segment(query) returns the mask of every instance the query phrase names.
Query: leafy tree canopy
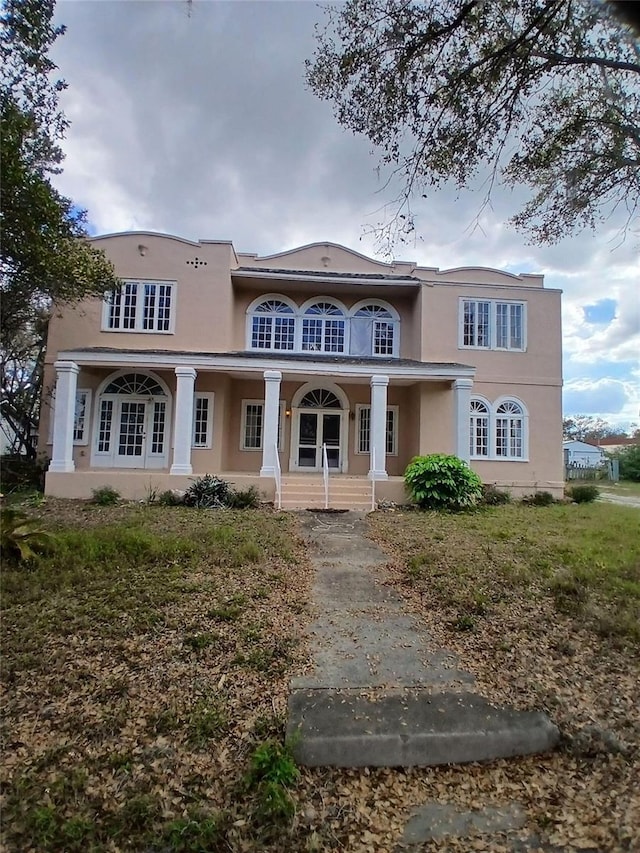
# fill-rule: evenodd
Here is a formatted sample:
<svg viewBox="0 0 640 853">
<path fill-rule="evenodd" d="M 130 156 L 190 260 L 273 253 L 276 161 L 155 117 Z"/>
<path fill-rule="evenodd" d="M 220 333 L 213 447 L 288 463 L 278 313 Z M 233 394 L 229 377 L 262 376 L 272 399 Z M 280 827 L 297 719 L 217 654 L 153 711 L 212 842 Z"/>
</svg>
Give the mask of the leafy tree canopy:
<svg viewBox="0 0 640 853">
<path fill-rule="evenodd" d="M 337 120 L 344 126 L 369 138 L 402 186 L 388 233 L 404 234 L 415 229 L 410 198 L 452 180 L 459 188 L 468 185 L 484 166 L 489 168 L 487 200 L 496 181 L 531 188 L 531 198 L 510 221 L 536 242 L 554 243 L 575 229 L 594 226 L 616 208 L 625 210 L 627 226 L 638 212 L 640 194 L 640 50 L 631 29 L 605 4 L 583 0 L 351 0 L 329 9 L 326 29 L 318 31 L 315 57 L 307 62 L 307 80 L 316 95 L 333 103 Z"/>
<path fill-rule="evenodd" d="M 60 144 L 68 123 L 58 106 L 58 96 L 66 84 L 49 78 L 57 68 L 47 54 L 52 44 L 65 28 L 53 26 L 54 0 L 4 0 L 0 17 L 0 99 L 1 139 L 0 152 L 2 183 L 0 218 L 2 237 L 0 252 L 0 344 L 2 377 L 2 415 L 19 438 L 17 444 L 33 456 L 47 321 L 53 302 L 74 302 L 88 295 L 100 295 L 115 284 L 113 268 L 104 255 L 82 239 L 87 236 L 85 214 L 54 189 L 49 177 L 59 171 L 63 157 Z"/>
<path fill-rule="evenodd" d="M 584 441 L 588 443 L 597 443 L 601 438 L 627 437 L 627 435 L 601 418 L 588 415 L 579 414 L 574 416 L 563 418 L 563 440 L 577 440 Z M 634 436 L 637 432 L 632 424 L 630 435 Z"/>
</svg>

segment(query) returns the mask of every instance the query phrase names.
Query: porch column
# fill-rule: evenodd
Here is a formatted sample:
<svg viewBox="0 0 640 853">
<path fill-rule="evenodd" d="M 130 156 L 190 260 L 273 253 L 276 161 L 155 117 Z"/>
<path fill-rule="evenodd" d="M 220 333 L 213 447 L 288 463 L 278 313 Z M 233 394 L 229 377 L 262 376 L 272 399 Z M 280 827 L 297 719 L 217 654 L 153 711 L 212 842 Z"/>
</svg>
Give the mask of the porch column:
<svg viewBox="0 0 640 853">
<path fill-rule="evenodd" d="M 471 389 L 474 382 L 470 379 L 455 379 L 452 384 L 454 395 L 454 453 L 461 459 L 468 463 L 470 459 L 470 407 Z"/>
<path fill-rule="evenodd" d="M 69 361 L 56 361 L 54 365 L 57 375 L 55 398 L 52 458 L 47 471 L 59 473 L 73 472 L 75 468 L 73 457 L 73 437 L 75 414 L 77 379 L 80 369 L 76 363 Z"/>
<path fill-rule="evenodd" d="M 376 480 L 387 479 L 386 464 L 386 431 L 387 409 L 387 389 L 389 382 L 389 377 L 385 375 L 373 375 L 370 382 L 371 386 L 370 444 L 371 454 L 369 477 Z"/>
<path fill-rule="evenodd" d="M 263 431 L 262 466 L 260 470 L 260 477 L 275 477 L 275 471 L 278 435 L 278 427 L 280 400 L 280 385 L 282 377 L 281 371 L 275 370 L 268 370 L 264 372 L 265 388 L 265 398 L 263 418 Z"/>
<path fill-rule="evenodd" d="M 193 421 L 194 387 L 197 373 L 195 369 L 190 367 L 176 367 L 175 371 L 177 382 L 175 404 L 174 433 L 174 448 L 173 463 L 170 469 L 170 474 L 190 475 L 192 473 L 191 456 Z"/>
</svg>

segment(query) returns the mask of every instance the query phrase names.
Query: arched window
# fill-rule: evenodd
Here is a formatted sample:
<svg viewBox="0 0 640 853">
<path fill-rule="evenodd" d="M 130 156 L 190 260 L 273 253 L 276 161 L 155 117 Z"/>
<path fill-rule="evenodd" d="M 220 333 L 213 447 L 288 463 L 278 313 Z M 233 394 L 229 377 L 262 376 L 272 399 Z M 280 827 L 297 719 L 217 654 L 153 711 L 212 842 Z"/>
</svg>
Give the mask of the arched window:
<svg viewBox="0 0 640 853">
<path fill-rule="evenodd" d="M 357 356 L 372 356 L 393 357 L 398 355 L 399 349 L 399 318 L 394 309 L 384 303 L 374 301 L 359 303 L 352 308 L 350 338 L 350 354 Z"/>
<path fill-rule="evenodd" d="M 334 353 L 343 353 L 345 349 L 345 318 L 344 313 L 340 307 L 330 302 L 318 301 L 308 306 L 304 311 L 302 327 L 302 351 Z"/>
<path fill-rule="evenodd" d="M 275 298 L 266 298 L 252 309 L 250 336 L 250 345 L 251 349 L 276 350 L 293 350 L 295 345 L 295 316 L 292 307 L 282 300 Z"/>
<path fill-rule="evenodd" d="M 470 454 L 471 458 L 485 458 L 489 456 L 489 407 L 486 402 L 478 399 L 472 399 L 470 410 Z"/>
<path fill-rule="evenodd" d="M 505 400 L 496 407 L 495 426 L 495 450 L 497 458 L 520 459 L 524 457 L 524 413 L 521 405 L 513 400 Z"/>
<path fill-rule="evenodd" d="M 342 403 L 335 394 L 327 389 L 320 388 L 308 391 L 300 401 L 299 408 L 319 408 L 323 409 L 332 408 L 342 409 Z"/>
<path fill-rule="evenodd" d="M 129 394 L 143 396 L 166 396 L 165 391 L 157 381 L 148 375 L 139 373 L 129 373 L 117 377 L 105 387 L 102 394 Z"/>
</svg>

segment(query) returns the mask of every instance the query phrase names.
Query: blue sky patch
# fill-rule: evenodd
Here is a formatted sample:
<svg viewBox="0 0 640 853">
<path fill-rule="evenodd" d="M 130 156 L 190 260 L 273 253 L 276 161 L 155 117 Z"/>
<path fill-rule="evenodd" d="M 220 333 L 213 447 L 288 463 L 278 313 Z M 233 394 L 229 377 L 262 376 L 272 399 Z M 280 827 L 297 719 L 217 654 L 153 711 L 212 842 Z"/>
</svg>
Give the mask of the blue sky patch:
<svg viewBox="0 0 640 853">
<path fill-rule="evenodd" d="M 605 298 L 591 305 L 586 306 L 583 308 L 585 321 L 591 324 L 606 325 L 610 323 L 615 317 L 617 306 L 617 301 L 613 299 Z"/>
</svg>

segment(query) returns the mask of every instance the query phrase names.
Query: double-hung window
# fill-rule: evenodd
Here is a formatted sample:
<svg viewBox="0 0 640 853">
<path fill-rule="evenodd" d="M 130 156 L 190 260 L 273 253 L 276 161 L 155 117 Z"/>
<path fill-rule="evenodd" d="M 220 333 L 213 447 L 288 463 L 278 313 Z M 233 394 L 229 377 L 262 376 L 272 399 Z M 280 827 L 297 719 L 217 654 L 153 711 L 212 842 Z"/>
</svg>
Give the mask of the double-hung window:
<svg viewBox="0 0 640 853">
<path fill-rule="evenodd" d="M 500 399 L 492 404 L 483 399 L 472 398 L 470 410 L 470 459 L 514 460 L 525 461 L 528 455 L 527 418 L 523 404 L 513 399 Z"/>
<path fill-rule="evenodd" d="M 174 283 L 158 281 L 138 281 L 126 280 L 117 288 L 105 295 L 102 329 L 108 331 L 121 331 L 163 333 L 173 333 L 175 312 L 174 297 Z"/>
<path fill-rule="evenodd" d="M 524 351 L 526 332 L 525 326 L 526 320 L 525 302 L 506 302 L 495 300 L 484 300 L 462 299 L 460 311 L 460 347 Z"/>
<path fill-rule="evenodd" d="M 485 458 L 489 456 L 490 449 L 489 440 L 490 436 L 489 429 L 490 412 L 488 406 L 484 401 L 472 399 L 471 404 L 470 427 L 470 454 L 471 458 Z"/>
<path fill-rule="evenodd" d="M 518 459 L 524 458 L 524 434 L 523 411 L 520 405 L 514 401 L 508 400 L 498 406 L 496 412 L 496 454 L 497 458 Z"/>
<path fill-rule="evenodd" d="M 242 405 L 240 449 L 247 451 L 263 449 L 264 421 L 264 400 L 243 400 Z M 282 427 L 285 411 L 285 403 L 282 399 L 279 404 L 278 423 L 278 437 L 277 442 L 279 451 L 283 449 L 283 432 Z"/>
<path fill-rule="evenodd" d="M 369 454 L 371 446 L 371 407 L 368 405 L 356 405 L 356 421 L 357 425 L 356 440 L 356 453 L 361 454 Z M 387 455 L 397 455 L 398 411 L 398 406 L 391 406 L 387 408 L 386 417 L 385 444 L 385 451 Z"/>
<path fill-rule="evenodd" d="M 213 412 L 214 396 L 213 392 L 203 393 L 197 392 L 194 397 L 193 425 L 192 444 L 193 448 L 210 448 L 212 444 Z"/>
</svg>

